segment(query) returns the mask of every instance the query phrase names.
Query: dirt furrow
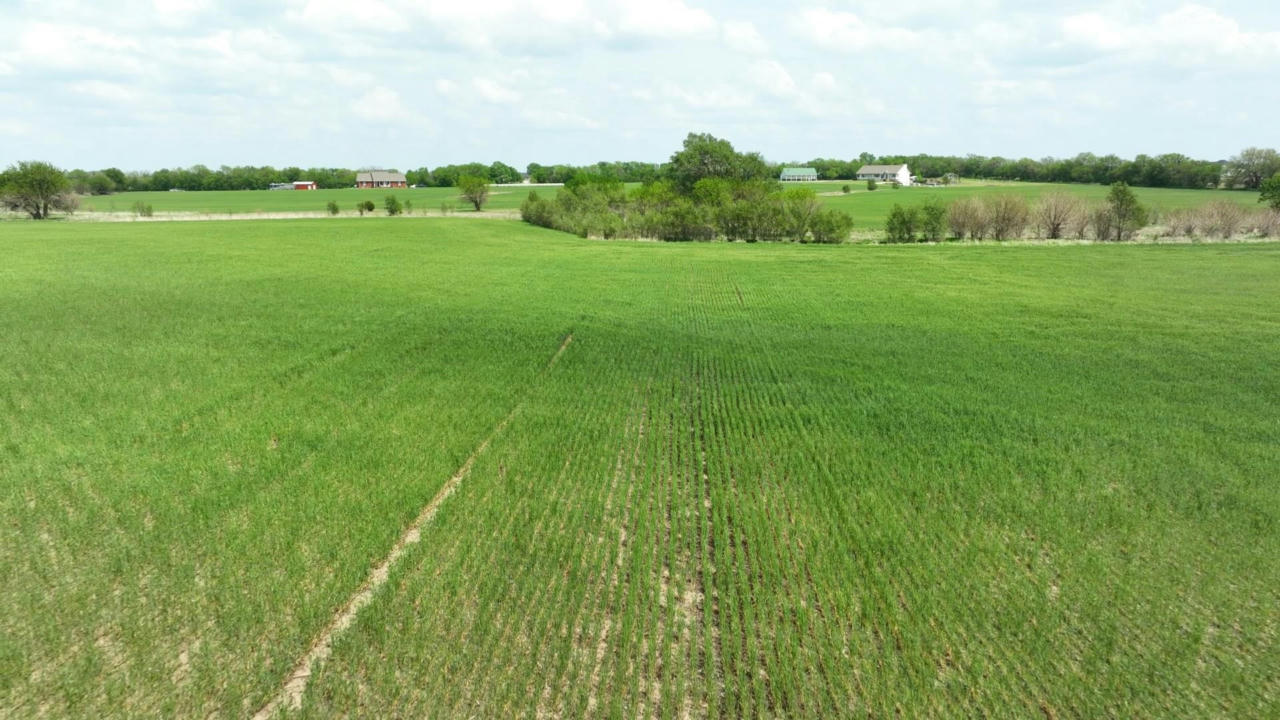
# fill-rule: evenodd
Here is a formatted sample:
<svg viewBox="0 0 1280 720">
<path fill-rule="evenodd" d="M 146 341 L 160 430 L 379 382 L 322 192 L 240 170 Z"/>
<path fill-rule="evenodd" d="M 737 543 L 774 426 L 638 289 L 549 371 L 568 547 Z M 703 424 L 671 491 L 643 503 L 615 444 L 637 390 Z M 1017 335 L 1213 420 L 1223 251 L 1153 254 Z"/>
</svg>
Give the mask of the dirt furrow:
<svg viewBox="0 0 1280 720">
<path fill-rule="evenodd" d="M 523 402 L 518 402 L 481 442 L 408 526 L 387 554 L 370 572 L 361 586 L 346 602 L 294 666 L 279 692 L 253 715 L 253 720 L 268 720 L 284 707 L 296 710 L 300 708 L 311 676 L 330 656 L 334 639 L 352 625 L 360 611 L 371 602 L 389 578 L 391 570 L 410 547 L 420 541 L 422 529 L 432 520 L 445 500 L 454 493 L 470 472 L 476 460 L 508 425 L 520 410 Z M 572 332 L 564 340 L 543 370 L 543 375 L 550 371 L 564 354 L 573 339 Z"/>
</svg>

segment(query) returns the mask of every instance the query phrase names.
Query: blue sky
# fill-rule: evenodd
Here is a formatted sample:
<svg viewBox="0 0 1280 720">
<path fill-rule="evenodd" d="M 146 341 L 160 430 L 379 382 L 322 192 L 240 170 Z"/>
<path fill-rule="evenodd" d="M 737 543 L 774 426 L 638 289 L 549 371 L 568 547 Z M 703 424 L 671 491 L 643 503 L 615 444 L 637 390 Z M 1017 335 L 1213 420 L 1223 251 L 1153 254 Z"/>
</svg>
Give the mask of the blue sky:
<svg viewBox="0 0 1280 720">
<path fill-rule="evenodd" d="M 1280 146 L 1280 97 L 1273 68 L 1280 67 L 1280 14 L 1270 0 L 1254 2 L 1020 2 L 937 0 L 902 2 L 762 2 L 526 0 L 293 0 L 249 3 L 206 0 L 121 0 L 102 2 L 0 0 L 0 164 L 43 158 L 65 167 L 147 169 L 204 163 L 407 168 L 473 161 L 588 163 L 598 160 L 665 160 L 689 131 L 710 132 L 776 161 L 893 153 L 997 154 L 1019 157 L 1180 152 L 1203 159 L 1223 159 L 1250 145 Z"/>
</svg>

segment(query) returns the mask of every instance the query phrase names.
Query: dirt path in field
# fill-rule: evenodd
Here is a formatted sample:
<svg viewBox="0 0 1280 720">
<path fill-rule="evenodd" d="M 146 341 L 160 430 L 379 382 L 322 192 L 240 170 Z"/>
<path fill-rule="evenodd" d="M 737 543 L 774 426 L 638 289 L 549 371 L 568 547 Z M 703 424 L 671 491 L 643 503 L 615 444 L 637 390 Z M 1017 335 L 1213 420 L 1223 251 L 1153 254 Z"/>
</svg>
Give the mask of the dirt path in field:
<svg viewBox="0 0 1280 720">
<path fill-rule="evenodd" d="M 386 555 L 371 571 L 362 584 L 315 639 L 308 650 L 297 662 L 278 693 L 253 716 L 253 720 L 268 720 L 284 707 L 295 710 L 300 708 L 311 676 L 330 656 L 334 639 L 351 626 L 361 610 L 372 602 L 377 593 L 388 580 L 391 570 L 413 544 L 420 542 L 422 529 L 432 520 L 445 500 L 454 493 L 470 472 L 476 460 L 509 424 L 524 404 L 520 400 L 511 410 L 488 434 L 408 526 Z M 566 351 L 573 339 L 570 332 L 539 375 L 544 376 L 551 371 Z"/>
</svg>

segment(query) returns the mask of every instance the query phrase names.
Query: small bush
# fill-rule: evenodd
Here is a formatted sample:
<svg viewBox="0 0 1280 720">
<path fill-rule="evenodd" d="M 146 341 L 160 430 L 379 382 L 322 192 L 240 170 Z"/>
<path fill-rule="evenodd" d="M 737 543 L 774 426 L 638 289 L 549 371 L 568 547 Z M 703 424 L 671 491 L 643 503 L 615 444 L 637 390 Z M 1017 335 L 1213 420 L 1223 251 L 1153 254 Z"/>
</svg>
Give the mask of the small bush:
<svg viewBox="0 0 1280 720">
<path fill-rule="evenodd" d="M 407 200 L 403 202 L 405 214 L 412 214 L 413 206 L 412 200 Z"/>
<path fill-rule="evenodd" d="M 816 213 L 810 221 L 810 231 L 813 243 L 836 244 L 844 242 L 850 235 L 853 225 L 853 219 L 845 213 L 832 209 L 823 209 Z"/>
<path fill-rule="evenodd" d="M 455 208 L 454 204 L 448 201 L 442 201 L 440 206 L 441 214 L 444 216 L 448 216 L 453 212 Z"/>
<path fill-rule="evenodd" d="M 1166 214 L 1166 226 L 1171 236 L 1193 238 L 1198 234 L 1200 228 L 1198 213 L 1192 210 L 1183 208 L 1171 211 Z"/>
<path fill-rule="evenodd" d="M 356 208 L 360 215 L 364 216 L 365 213 L 374 211 L 376 206 L 370 199 L 357 203 Z"/>
<path fill-rule="evenodd" d="M 946 232 L 948 215 L 947 208 L 935 199 L 923 205 L 920 209 L 920 223 L 921 239 L 934 242 L 942 241 Z"/>
<path fill-rule="evenodd" d="M 890 243 L 908 243 L 915 242 L 917 228 L 919 224 L 919 211 L 915 208 L 904 208 L 900 205 L 895 203 L 886 222 L 886 241 Z"/>
<path fill-rule="evenodd" d="M 520 210 L 522 220 L 531 224 L 542 227 L 550 228 L 554 227 L 553 220 L 553 207 L 535 191 L 531 191 L 527 197 L 521 205 Z"/>
<path fill-rule="evenodd" d="M 1280 210 L 1273 209 L 1263 211 L 1258 214 L 1256 221 L 1256 230 L 1261 237 L 1280 237 Z"/>
<path fill-rule="evenodd" d="M 948 222 L 953 238 L 962 239 L 981 240 L 986 236 L 987 228 L 987 220 L 985 208 L 976 198 L 962 198 L 952 203 L 948 209 Z"/>
<path fill-rule="evenodd" d="M 851 186 L 848 184 L 843 184 L 841 190 L 843 194 L 851 194 Z"/>
<path fill-rule="evenodd" d="M 327 204 L 326 208 L 327 212 L 330 216 L 335 216 L 339 214 L 339 207 L 336 201 L 331 200 Z"/>
<path fill-rule="evenodd" d="M 1083 213 L 1083 204 L 1078 196 L 1064 192 L 1052 192 L 1043 196 L 1036 206 L 1034 213 L 1034 224 L 1039 237 L 1047 239 L 1061 239 L 1077 221 L 1077 216 Z"/>
<path fill-rule="evenodd" d="M 875 180 L 869 179 L 867 183 L 866 187 L 868 191 L 873 191 L 877 190 L 877 184 Z"/>
<path fill-rule="evenodd" d="M 1027 200 L 1021 196 L 1010 194 L 999 194 L 985 197 L 984 207 L 991 236 L 995 239 L 1005 240 L 1021 238 L 1029 222 L 1030 210 Z"/>
<path fill-rule="evenodd" d="M 1236 234 L 1244 223 L 1246 214 L 1245 209 L 1237 203 L 1229 201 L 1219 200 L 1207 204 L 1199 209 L 1198 213 L 1200 226 L 1205 234 L 1226 239 Z"/>
<path fill-rule="evenodd" d="M 387 195 L 384 200 L 384 207 L 388 216 L 395 216 L 400 215 L 403 211 L 403 207 L 400 201 L 393 195 Z"/>
<path fill-rule="evenodd" d="M 136 201 L 132 207 L 132 211 L 135 216 L 146 217 L 152 217 L 154 212 L 153 207 L 151 204 L 140 201 Z"/>
<path fill-rule="evenodd" d="M 1090 209 L 1087 214 L 1089 219 L 1089 226 L 1093 239 L 1100 242 L 1105 242 L 1111 240 L 1115 234 L 1115 219 L 1107 206 L 1097 206 Z"/>
</svg>

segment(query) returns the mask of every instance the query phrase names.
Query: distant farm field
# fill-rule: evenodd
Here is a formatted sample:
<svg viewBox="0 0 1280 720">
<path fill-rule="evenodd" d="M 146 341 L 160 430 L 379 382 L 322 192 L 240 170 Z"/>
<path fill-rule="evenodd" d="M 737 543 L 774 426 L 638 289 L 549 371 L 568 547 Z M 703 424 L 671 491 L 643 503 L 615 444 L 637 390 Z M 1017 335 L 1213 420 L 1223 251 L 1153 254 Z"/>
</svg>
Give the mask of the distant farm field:
<svg viewBox="0 0 1280 720">
<path fill-rule="evenodd" d="M 996 194 L 1017 194 L 1033 203 L 1047 192 L 1067 192 L 1100 204 L 1105 201 L 1109 188 L 1102 185 L 1035 183 L 988 183 L 983 181 L 965 180 L 959 185 L 934 187 L 920 186 L 896 189 L 881 183 L 876 191 L 868 191 L 865 182 L 805 183 L 820 193 L 832 193 L 823 197 L 827 205 L 845 211 L 853 217 L 856 229 L 865 230 L 882 230 L 894 203 L 906 206 L 919 205 L 936 198 L 945 204 L 964 197 L 980 197 Z M 1224 200 L 1238 203 L 1249 208 L 1259 208 L 1257 192 L 1152 188 L 1134 187 L 1133 192 L 1147 208 L 1163 212 L 1180 208 L 1196 208 L 1211 202 Z M 847 195 L 840 192 L 846 184 L 852 191 Z"/>
<path fill-rule="evenodd" d="M 450 205 L 454 211 L 465 212 L 474 210 L 456 188 L 359 189 L 348 188 L 308 191 L 283 190 L 229 191 L 132 192 L 82 198 L 81 211 L 130 213 L 137 202 L 151 205 L 156 213 L 250 214 L 257 213 L 305 212 L 324 213 L 328 202 L 336 202 L 343 214 L 355 214 L 357 203 L 367 200 L 375 202 L 375 214 L 384 214 L 383 203 L 388 194 L 412 203 L 412 211 L 440 214 L 442 203 Z M 485 208 L 491 210 L 516 210 L 532 188 L 553 195 L 558 187 L 493 186 Z"/>
<path fill-rule="evenodd" d="M 455 212 L 467 212 L 472 209 L 454 188 L 412 188 L 398 190 L 237 191 L 165 192 L 135 192 L 83 198 L 82 210 L 93 212 L 130 213 L 136 202 L 150 204 L 156 213 L 252 214 L 257 213 L 323 213 L 329 201 L 337 202 L 343 214 L 354 214 L 357 201 L 372 200 L 377 207 L 374 214 L 384 214 L 382 202 L 388 194 L 413 202 L 413 212 L 440 215 L 442 203 L 450 205 Z M 1020 195 L 1033 202 L 1046 192 L 1069 192 L 1101 203 L 1109 188 L 1098 185 L 1027 183 L 990 183 L 971 181 L 948 187 L 915 187 L 895 190 L 883 183 L 877 191 L 867 191 L 865 183 L 837 181 L 801 184 L 820 194 L 824 204 L 844 211 L 852 217 L 857 230 L 883 230 L 886 218 L 895 203 L 906 206 L 922 204 L 932 199 L 938 199 L 945 203 L 964 197 L 1011 193 Z M 1218 200 L 1229 200 L 1250 208 L 1258 208 L 1258 192 L 1133 188 L 1139 200 L 1150 208 L 1162 211 L 1199 206 Z M 485 210 L 516 211 L 531 190 L 552 198 L 560 189 L 556 186 L 495 186 Z M 852 189 L 848 195 L 841 192 L 846 184 Z"/>
<path fill-rule="evenodd" d="M 1280 246 L 822 246 L 595 242 L 500 220 L 382 218 L 180 223 L 6 223 L 0 227 L 0 533 L 0 714 L 13 717 L 248 717 L 282 696 L 287 677 L 363 587 L 376 589 L 298 692 L 301 717 L 1276 717 L 1280 699 Z M 385 584 L 365 584 L 396 546 Z"/>
</svg>

